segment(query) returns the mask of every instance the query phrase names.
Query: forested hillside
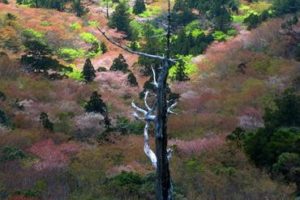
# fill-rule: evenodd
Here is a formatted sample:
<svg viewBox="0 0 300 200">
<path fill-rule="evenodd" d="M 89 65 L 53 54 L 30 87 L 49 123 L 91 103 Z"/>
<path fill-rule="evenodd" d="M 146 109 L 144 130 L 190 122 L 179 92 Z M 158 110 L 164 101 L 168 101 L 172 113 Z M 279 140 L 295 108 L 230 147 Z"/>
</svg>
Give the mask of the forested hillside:
<svg viewBox="0 0 300 200">
<path fill-rule="evenodd" d="M 168 198 L 177 200 L 294 200 L 300 197 L 300 0 L 172 0 L 135 0 L 0 0 L 0 200 L 127 200 L 168 199 L 158 197 L 161 162 L 170 172 L 170 182 L 161 184 L 168 185 Z M 161 144 L 164 161 L 159 155 L 161 138 L 165 138 Z M 164 121 L 167 129 L 159 136 L 160 130 L 164 130 Z"/>
</svg>

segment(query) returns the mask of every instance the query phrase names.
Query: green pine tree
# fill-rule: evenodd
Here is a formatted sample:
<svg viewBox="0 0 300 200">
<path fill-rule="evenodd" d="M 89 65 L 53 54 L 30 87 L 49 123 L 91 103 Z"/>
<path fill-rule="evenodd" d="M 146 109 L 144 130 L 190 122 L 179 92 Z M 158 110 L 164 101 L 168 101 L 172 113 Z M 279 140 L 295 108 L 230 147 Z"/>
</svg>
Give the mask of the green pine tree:
<svg viewBox="0 0 300 200">
<path fill-rule="evenodd" d="M 109 26 L 112 28 L 117 28 L 118 31 L 121 31 L 126 33 L 128 38 L 132 37 L 131 36 L 131 34 L 130 21 L 131 21 L 129 12 L 127 11 L 129 10 L 128 6 L 126 2 L 120 2 L 116 8 L 115 11 L 110 18 L 109 22 Z"/>
<path fill-rule="evenodd" d="M 134 86 L 138 86 L 138 83 L 136 78 L 132 72 L 130 71 L 127 77 L 128 82 L 131 86 L 136 87 Z"/>
<path fill-rule="evenodd" d="M 110 69 L 112 71 L 121 71 L 125 73 L 128 71 L 128 65 L 125 59 L 121 53 L 116 59 L 114 59 L 113 63 Z"/>
<path fill-rule="evenodd" d="M 86 103 L 85 108 L 86 112 L 92 112 L 99 113 L 105 116 L 107 115 L 107 107 L 103 100 L 101 99 L 101 95 L 96 91 L 94 91 L 91 96 L 89 101 Z"/>
<path fill-rule="evenodd" d="M 186 68 L 184 62 L 183 63 L 182 61 L 178 63 L 176 70 L 174 79 L 178 81 L 185 81 L 189 80 L 189 78 L 186 72 Z"/>
<path fill-rule="evenodd" d="M 73 0 L 73 8 L 75 11 L 77 16 L 80 17 L 85 13 L 85 9 L 84 8 L 81 4 L 81 0 Z"/>
<path fill-rule="evenodd" d="M 90 58 L 86 59 L 83 69 L 82 74 L 86 82 L 92 82 L 96 76 L 95 72 L 96 72 L 92 64 L 90 59 L 88 59 Z"/>
</svg>

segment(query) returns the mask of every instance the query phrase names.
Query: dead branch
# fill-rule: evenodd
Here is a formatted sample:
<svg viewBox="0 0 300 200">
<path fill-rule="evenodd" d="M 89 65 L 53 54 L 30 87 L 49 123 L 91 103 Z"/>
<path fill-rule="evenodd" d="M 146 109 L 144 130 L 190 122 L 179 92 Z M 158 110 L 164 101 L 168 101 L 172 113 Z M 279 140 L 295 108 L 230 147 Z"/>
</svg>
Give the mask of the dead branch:
<svg viewBox="0 0 300 200">
<path fill-rule="evenodd" d="M 133 50 L 126 46 L 122 45 L 119 43 L 115 41 L 111 38 L 107 36 L 105 32 L 103 31 L 98 27 L 99 28 L 97 28 L 100 33 L 111 43 L 120 48 L 132 54 L 136 54 L 137 55 L 146 57 L 150 58 L 165 61 L 163 60 L 167 60 L 172 63 L 176 63 L 177 60 L 175 59 L 169 58 L 169 59 L 164 56 L 154 55 L 142 52 L 137 51 L 133 51 Z"/>
</svg>

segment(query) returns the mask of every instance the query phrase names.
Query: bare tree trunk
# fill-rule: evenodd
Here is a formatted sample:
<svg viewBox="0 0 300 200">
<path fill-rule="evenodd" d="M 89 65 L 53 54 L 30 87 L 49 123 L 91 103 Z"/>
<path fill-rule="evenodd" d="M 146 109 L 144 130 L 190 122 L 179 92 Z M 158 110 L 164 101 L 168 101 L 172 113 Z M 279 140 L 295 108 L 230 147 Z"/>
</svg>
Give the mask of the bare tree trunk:
<svg viewBox="0 0 300 200">
<path fill-rule="evenodd" d="M 151 108 L 147 102 L 148 92 L 145 93 L 144 101 L 146 109 L 139 107 L 132 101 L 132 107 L 137 111 L 133 114 L 137 119 L 144 120 L 146 123 L 144 130 L 144 151 L 148 158 L 151 160 L 152 164 L 156 169 L 156 200 L 172 200 L 172 186 L 169 167 L 169 162 L 171 155 L 172 150 L 168 148 L 167 122 L 168 114 L 173 114 L 175 113 L 171 110 L 176 106 L 176 102 L 170 105 L 167 99 L 167 83 L 168 73 L 170 68 L 172 64 L 176 63 L 177 60 L 170 58 L 170 47 L 171 29 L 170 25 L 171 17 L 171 10 L 170 12 L 171 5 L 170 0 L 168 0 L 168 22 L 167 39 L 166 56 L 161 56 L 148 54 L 143 52 L 134 51 L 129 48 L 118 43 L 113 40 L 106 35 L 104 31 L 99 28 L 98 29 L 107 40 L 126 51 L 137 55 L 159 60 L 163 61 L 163 65 L 159 73 L 158 81 L 156 78 L 156 73 L 154 69 L 152 69 L 153 75 L 153 83 L 156 88 L 156 102 Z M 151 150 L 149 142 L 149 126 L 151 122 L 155 124 L 155 139 L 156 151 L 155 153 Z"/>
<path fill-rule="evenodd" d="M 169 62 L 166 60 L 164 66 L 160 74 L 158 82 L 157 95 L 157 116 L 155 125 L 156 131 L 155 129 L 156 136 L 155 140 L 156 148 L 157 164 L 156 173 L 157 177 L 156 194 L 156 200 L 165 200 L 172 199 L 170 194 L 171 186 L 168 155 L 167 150 L 168 141 L 167 130 L 167 111 L 168 109 L 166 92 L 167 84 L 166 80 L 168 75 L 169 66 Z"/>
<path fill-rule="evenodd" d="M 157 97 L 157 114 L 155 126 L 156 130 L 156 140 L 155 138 L 156 148 L 157 163 L 156 174 L 157 174 L 156 197 L 157 200 L 172 200 L 172 189 L 170 173 L 169 166 L 168 151 L 167 149 L 168 145 L 167 122 L 168 109 L 167 96 L 167 81 L 169 69 L 171 65 L 170 61 L 170 48 L 171 28 L 170 23 L 171 25 L 171 4 L 170 0 L 168 0 L 168 20 L 167 35 L 166 56 L 166 60 L 165 60 L 158 80 Z"/>
</svg>

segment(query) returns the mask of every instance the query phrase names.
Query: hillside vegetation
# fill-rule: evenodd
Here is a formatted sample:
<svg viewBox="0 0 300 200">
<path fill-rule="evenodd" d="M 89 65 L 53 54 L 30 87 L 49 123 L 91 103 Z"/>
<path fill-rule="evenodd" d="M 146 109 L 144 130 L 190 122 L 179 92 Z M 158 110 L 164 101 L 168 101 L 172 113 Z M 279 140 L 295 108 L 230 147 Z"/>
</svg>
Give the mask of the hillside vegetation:
<svg viewBox="0 0 300 200">
<path fill-rule="evenodd" d="M 76 0 L 64 1 L 0 0 L 0 199 L 17 200 L 66 200 L 155 199 L 155 171 L 143 151 L 144 139 L 144 123 L 133 116 L 132 101 L 142 106 L 145 92 L 154 90 L 152 69 L 159 72 L 162 62 L 133 54 L 109 42 L 105 36 L 134 50 L 159 55 L 165 54 L 167 1 L 118 1 Z M 172 180 L 174 187 L 174 199 L 183 200 L 258 200 L 262 199 L 281 200 L 295 199 L 300 196 L 300 27 L 299 17 L 300 5 L 299 0 L 216 1 L 176 0 L 172 2 L 171 56 L 179 61 L 170 69 L 168 83 L 170 101 L 177 100 L 178 104 L 175 110 L 178 115 L 170 115 L 168 122 L 169 145 L 174 151 L 170 163 Z M 154 127 L 151 127 L 150 144 L 154 145 Z M 98 29 L 105 31 L 104 36 Z"/>
</svg>

